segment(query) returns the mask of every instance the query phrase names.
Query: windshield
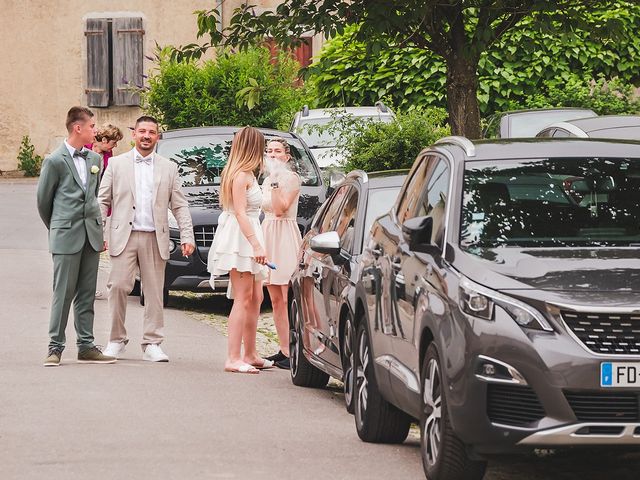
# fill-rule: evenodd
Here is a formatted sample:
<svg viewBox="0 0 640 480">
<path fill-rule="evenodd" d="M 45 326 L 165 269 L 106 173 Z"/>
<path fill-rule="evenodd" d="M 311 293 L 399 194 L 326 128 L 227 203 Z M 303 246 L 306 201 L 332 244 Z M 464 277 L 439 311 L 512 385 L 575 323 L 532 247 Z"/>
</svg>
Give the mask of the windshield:
<svg viewBox="0 0 640 480">
<path fill-rule="evenodd" d="M 398 187 L 393 187 L 374 189 L 369 190 L 368 197 L 368 201 L 364 227 L 365 237 L 370 231 L 374 220 L 378 217 L 389 211 L 395 203 L 397 197 L 401 187 L 397 186 Z"/>
<path fill-rule="evenodd" d="M 526 247 L 575 246 L 640 246 L 640 159 L 622 158 L 556 158 L 525 161 L 501 162 L 468 162 L 465 168 L 460 244 L 463 249 L 471 250 L 477 247 L 517 246 Z"/>
<path fill-rule="evenodd" d="M 328 116 L 323 118 L 309 119 L 301 119 L 296 131 L 310 148 L 326 148 L 335 147 L 340 134 L 340 126 L 344 123 L 338 117 Z M 342 118 L 351 118 L 358 122 L 384 122 L 388 123 L 392 121 L 393 117 L 389 115 L 377 116 L 357 116 L 350 114 L 346 114 Z"/>
<path fill-rule="evenodd" d="M 157 150 L 160 155 L 170 159 L 178 164 L 178 170 L 184 186 L 203 186 L 220 185 L 222 171 L 227 162 L 227 158 L 230 150 L 233 133 L 224 135 L 200 135 L 189 137 L 172 138 L 161 140 L 158 144 Z M 298 139 L 286 138 L 291 148 L 292 164 L 302 180 L 302 186 L 317 186 L 321 184 L 315 165 Z M 267 141 L 274 136 L 264 135 Z"/>
</svg>

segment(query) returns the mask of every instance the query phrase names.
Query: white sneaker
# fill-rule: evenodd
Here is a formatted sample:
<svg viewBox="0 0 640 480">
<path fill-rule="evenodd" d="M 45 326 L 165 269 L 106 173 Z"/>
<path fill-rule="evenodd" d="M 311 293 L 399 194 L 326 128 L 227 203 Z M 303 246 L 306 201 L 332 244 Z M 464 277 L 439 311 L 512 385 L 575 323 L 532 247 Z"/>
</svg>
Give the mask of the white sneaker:
<svg viewBox="0 0 640 480">
<path fill-rule="evenodd" d="M 102 352 L 104 355 L 113 357 L 118 358 L 125 350 L 125 342 L 109 342 Z"/>
<path fill-rule="evenodd" d="M 156 362 L 168 362 L 169 358 L 162 350 L 159 345 L 153 344 L 148 344 L 143 354 L 143 360 L 147 361 Z"/>
</svg>

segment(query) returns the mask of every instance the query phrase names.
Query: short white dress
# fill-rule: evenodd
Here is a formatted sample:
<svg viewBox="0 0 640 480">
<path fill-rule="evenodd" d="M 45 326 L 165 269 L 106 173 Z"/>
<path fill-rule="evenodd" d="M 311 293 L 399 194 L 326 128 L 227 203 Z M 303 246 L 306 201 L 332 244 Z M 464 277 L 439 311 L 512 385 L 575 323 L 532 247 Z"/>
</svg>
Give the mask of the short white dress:
<svg viewBox="0 0 640 480">
<path fill-rule="evenodd" d="M 234 268 L 239 272 L 249 272 L 256 276 L 256 281 L 264 281 L 268 275 L 268 267 L 255 262 L 252 246 L 242 232 L 234 212 L 232 208 L 226 210 L 219 216 L 218 225 L 213 241 L 208 254 L 208 270 L 211 274 L 210 285 L 215 289 L 215 278 L 227 275 Z M 247 199 L 246 212 L 256 238 L 264 248 L 265 242 L 259 219 L 262 193 L 255 178 L 252 186 L 246 190 Z M 227 298 L 233 298 L 230 281 L 227 293 Z"/>
</svg>

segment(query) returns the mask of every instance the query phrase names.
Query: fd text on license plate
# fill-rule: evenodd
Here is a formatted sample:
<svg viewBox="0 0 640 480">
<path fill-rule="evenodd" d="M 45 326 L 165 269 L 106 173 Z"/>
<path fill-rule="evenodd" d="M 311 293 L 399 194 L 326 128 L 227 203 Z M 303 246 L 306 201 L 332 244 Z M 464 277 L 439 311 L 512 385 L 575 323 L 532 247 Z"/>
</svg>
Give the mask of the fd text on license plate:
<svg viewBox="0 0 640 480">
<path fill-rule="evenodd" d="M 640 388 L 640 362 L 603 362 L 601 365 L 600 386 L 605 387 L 633 387 Z"/>
</svg>

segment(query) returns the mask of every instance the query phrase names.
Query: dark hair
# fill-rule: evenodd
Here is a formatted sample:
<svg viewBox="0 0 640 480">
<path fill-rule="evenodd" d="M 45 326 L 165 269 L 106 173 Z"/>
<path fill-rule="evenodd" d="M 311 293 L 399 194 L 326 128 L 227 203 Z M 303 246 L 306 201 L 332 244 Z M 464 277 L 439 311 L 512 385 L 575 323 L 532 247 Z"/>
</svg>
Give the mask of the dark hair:
<svg viewBox="0 0 640 480">
<path fill-rule="evenodd" d="M 159 124 L 157 120 L 153 117 L 151 116 L 143 115 L 136 120 L 135 126 L 136 128 L 138 124 L 142 122 L 148 122 L 155 123 L 157 127 Z"/>
<path fill-rule="evenodd" d="M 66 127 L 69 132 L 71 131 L 72 125 L 78 122 L 83 122 L 94 116 L 93 112 L 86 107 L 74 106 L 68 111 L 66 121 Z"/>
</svg>

